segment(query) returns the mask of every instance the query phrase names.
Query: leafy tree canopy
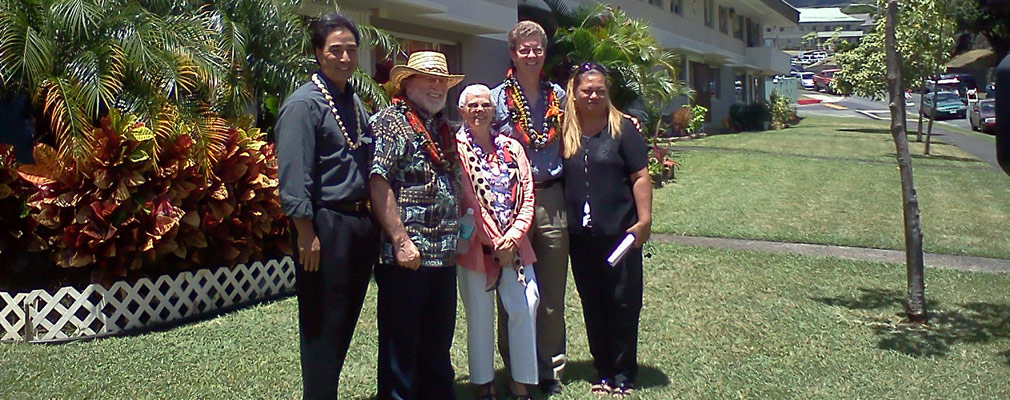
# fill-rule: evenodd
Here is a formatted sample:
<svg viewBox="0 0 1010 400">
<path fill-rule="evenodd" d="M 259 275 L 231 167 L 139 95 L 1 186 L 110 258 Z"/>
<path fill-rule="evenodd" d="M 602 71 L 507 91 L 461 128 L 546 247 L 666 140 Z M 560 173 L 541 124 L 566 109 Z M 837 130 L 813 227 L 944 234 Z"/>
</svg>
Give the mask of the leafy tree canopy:
<svg viewBox="0 0 1010 400">
<path fill-rule="evenodd" d="M 949 59 L 954 43 L 955 24 L 950 15 L 949 4 L 944 0 L 905 0 L 900 3 L 898 20 L 896 24 L 896 49 L 901 61 L 902 71 L 902 87 L 919 87 L 925 78 L 941 72 L 943 66 Z M 877 24 L 871 32 L 864 36 L 856 48 L 836 54 L 836 59 L 841 69 L 835 76 L 834 84 L 839 92 L 850 93 L 873 98 L 883 98 L 886 89 L 885 82 L 886 65 L 884 41 L 885 18 L 877 18 Z M 880 9 L 886 8 L 883 0 L 877 2 Z"/>
<path fill-rule="evenodd" d="M 607 68 L 610 81 L 611 99 L 618 108 L 626 111 L 634 105 L 643 110 L 646 124 L 651 127 L 658 127 L 663 110 L 676 96 L 692 94 L 677 78 L 677 67 L 681 60 L 675 53 L 662 47 L 654 37 L 647 22 L 629 17 L 623 10 L 598 3 L 569 10 L 562 1 L 545 1 L 551 8 L 558 22 L 558 26 L 547 67 L 555 72 L 554 78 L 565 83 L 569 77 L 569 66 L 588 61 L 596 62 Z"/>
<path fill-rule="evenodd" d="M 985 36 L 994 50 L 997 63 L 1010 53 L 1010 1 L 1000 0 L 952 0 L 951 14 L 959 29 Z"/>
</svg>

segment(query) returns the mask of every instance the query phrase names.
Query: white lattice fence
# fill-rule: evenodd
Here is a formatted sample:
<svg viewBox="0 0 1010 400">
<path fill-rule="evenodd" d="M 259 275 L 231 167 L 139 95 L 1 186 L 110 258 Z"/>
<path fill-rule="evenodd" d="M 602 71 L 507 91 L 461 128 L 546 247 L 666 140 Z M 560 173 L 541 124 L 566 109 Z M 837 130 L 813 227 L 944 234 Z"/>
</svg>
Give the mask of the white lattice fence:
<svg viewBox="0 0 1010 400">
<path fill-rule="evenodd" d="M 0 292 L 0 327 L 2 330 L 0 337 L 0 341 L 15 341 L 23 339 L 25 324 L 25 315 L 23 305 L 23 301 L 27 294 L 17 294 L 13 296 L 5 292 Z"/>
<path fill-rule="evenodd" d="M 153 281 L 143 278 L 132 284 L 117 282 L 109 288 L 93 284 L 80 291 L 72 287 L 63 287 L 52 293 L 42 290 L 12 295 L 0 291 L 0 324 L 3 341 L 49 342 L 108 335 L 196 316 L 229 307 L 293 291 L 295 282 L 294 262 L 286 256 L 283 260 L 273 260 L 213 270 L 203 269 L 191 272 L 187 271 L 174 276 L 162 276 Z"/>
</svg>

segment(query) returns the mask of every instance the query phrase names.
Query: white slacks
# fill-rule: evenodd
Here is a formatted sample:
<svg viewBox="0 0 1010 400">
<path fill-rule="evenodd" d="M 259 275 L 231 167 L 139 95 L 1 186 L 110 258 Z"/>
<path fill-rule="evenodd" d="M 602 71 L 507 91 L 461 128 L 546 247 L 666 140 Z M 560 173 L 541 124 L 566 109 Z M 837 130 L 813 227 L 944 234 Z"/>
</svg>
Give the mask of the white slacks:
<svg viewBox="0 0 1010 400">
<path fill-rule="evenodd" d="M 526 287 L 517 282 L 517 271 L 513 268 L 506 267 L 502 269 L 502 276 L 497 290 L 508 316 L 508 335 L 510 346 L 510 362 L 512 379 L 519 383 L 530 384 L 538 384 L 538 378 L 535 322 L 539 299 L 538 285 L 532 265 L 527 265 L 525 269 Z M 458 266 L 458 281 L 460 293 L 466 312 L 468 339 L 468 360 L 471 383 L 480 384 L 491 382 L 494 376 L 494 361 L 495 291 L 485 291 L 485 274 Z"/>
</svg>

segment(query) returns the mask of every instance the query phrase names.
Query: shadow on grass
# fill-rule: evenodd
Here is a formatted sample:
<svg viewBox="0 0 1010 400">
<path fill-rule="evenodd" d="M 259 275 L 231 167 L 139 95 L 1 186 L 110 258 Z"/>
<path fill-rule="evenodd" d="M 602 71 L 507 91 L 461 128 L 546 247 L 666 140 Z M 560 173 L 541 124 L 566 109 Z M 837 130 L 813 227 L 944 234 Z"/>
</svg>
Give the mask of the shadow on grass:
<svg viewBox="0 0 1010 400">
<path fill-rule="evenodd" d="M 960 157 L 945 155 L 933 155 L 911 154 L 912 159 L 922 159 L 941 160 L 962 162 L 979 163 L 985 163 L 977 158 L 964 157 Z M 895 158 L 895 153 L 892 153 L 887 155 Z"/>
<path fill-rule="evenodd" d="M 472 399 L 476 398 L 474 386 L 470 384 L 467 377 L 459 377 L 458 375 L 453 385 L 455 393 L 458 399 Z M 496 391 L 500 396 L 502 398 L 506 398 L 504 390 L 506 380 L 502 380 L 502 374 L 496 372 Z M 378 400 L 378 394 L 374 394 L 370 396 L 356 397 L 357 400 Z M 535 392 L 535 388 L 531 388 L 531 393 Z"/>
<path fill-rule="evenodd" d="M 837 130 L 841 132 L 862 133 L 879 134 L 883 134 L 890 135 L 890 130 L 883 128 L 842 128 Z"/>
<path fill-rule="evenodd" d="M 570 389 L 566 388 L 566 392 L 570 390 L 583 391 L 588 393 L 590 385 L 597 377 L 596 372 L 591 360 L 580 360 L 567 363 L 563 383 L 567 386 L 576 386 Z M 667 386 L 670 382 L 669 377 L 662 371 L 655 367 L 641 364 L 639 366 L 638 378 L 635 383 L 636 387 L 640 389 L 645 388 Z"/>
<path fill-rule="evenodd" d="M 847 296 L 831 298 L 812 298 L 812 300 L 831 306 L 845 307 L 851 310 L 873 310 L 890 309 L 900 311 L 892 318 L 867 317 L 867 324 L 879 338 L 878 348 L 895 351 L 915 357 L 944 357 L 950 352 L 952 347 L 959 344 L 984 344 L 994 340 L 1010 338 L 1010 305 L 979 302 L 968 303 L 955 306 L 946 306 L 937 302 L 928 302 L 929 310 L 929 323 L 924 325 L 908 324 L 902 321 L 905 297 L 902 291 L 872 288 L 862 288 L 858 296 Z M 1010 366 L 1010 349 L 1000 353 Z"/>
<path fill-rule="evenodd" d="M 578 393 L 582 392 L 589 393 L 590 383 L 597 377 L 591 361 L 574 361 L 566 364 L 565 375 L 562 379 L 565 393 Z M 669 385 L 670 381 L 667 375 L 655 367 L 644 365 L 639 365 L 639 375 L 635 386 L 639 389 Z M 469 382 L 469 377 L 465 370 L 467 366 L 463 365 L 464 371 L 457 370 L 457 376 L 454 382 L 454 390 L 459 399 L 475 399 L 476 387 Z M 510 377 L 504 369 L 497 369 L 495 373 L 495 389 L 500 398 L 509 398 L 505 395 Z M 540 393 L 536 385 L 529 385 L 528 390 L 535 399 L 547 399 L 548 397 Z M 361 397 L 362 400 L 377 400 L 376 394 L 369 397 Z M 459 372 L 464 372 L 461 376 Z"/>
</svg>

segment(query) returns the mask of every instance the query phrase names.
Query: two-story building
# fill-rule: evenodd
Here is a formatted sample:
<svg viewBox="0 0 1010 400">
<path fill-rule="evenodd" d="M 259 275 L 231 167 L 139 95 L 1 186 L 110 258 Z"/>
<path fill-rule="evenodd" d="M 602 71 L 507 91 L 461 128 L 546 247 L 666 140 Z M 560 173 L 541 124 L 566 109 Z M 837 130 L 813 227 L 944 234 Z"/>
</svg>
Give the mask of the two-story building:
<svg viewBox="0 0 1010 400">
<path fill-rule="evenodd" d="M 633 17 L 648 20 L 660 44 L 682 55 L 681 79 L 697 92 L 696 102 L 711 109 L 710 127 L 719 127 L 733 103 L 749 103 L 763 98 L 765 77 L 789 72 L 789 56 L 764 39 L 765 26 L 795 26 L 800 14 L 783 0 L 611 0 L 602 2 L 620 8 Z M 360 23 L 370 24 L 393 34 L 408 51 L 419 49 L 436 49 L 446 53 L 451 69 L 466 74 L 464 83 L 479 82 L 494 85 L 500 82 L 509 63 L 506 34 L 517 20 L 519 6 L 547 8 L 541 0 L 343 0 L 338 2 L 342 11 Z M 362 68 L 380 80 L 393 64 L 405 62 L 406 54 L 397 55 L 396 60 L 385 59 L 380 49 L 362 52 L 359 62 Z M 326 0 L 312 0 L 303 6 L 303 14 L 312 15 L 331 9 Z M 564 0 L 572 7 L 592 4 L 594 0 Z"/>
<path fill-rule="evenodd" d="M 864 34 L 874 27 L 872 20 L 867 13 L 861 16 L 845 14 L 839 7 L 826 7 L 824 8 L 796 8 L 799 12 L 799 19 L 798 24 L 788 25 L 770 25 L 765 27 L 765 38 L 773 43 L 775 47 L 786 50 L 804 50 L 821 49 L 826 41 L 837 36 L 838 40 L 846 40 L 853 44 L 857 44 Z"/>
</svg>

